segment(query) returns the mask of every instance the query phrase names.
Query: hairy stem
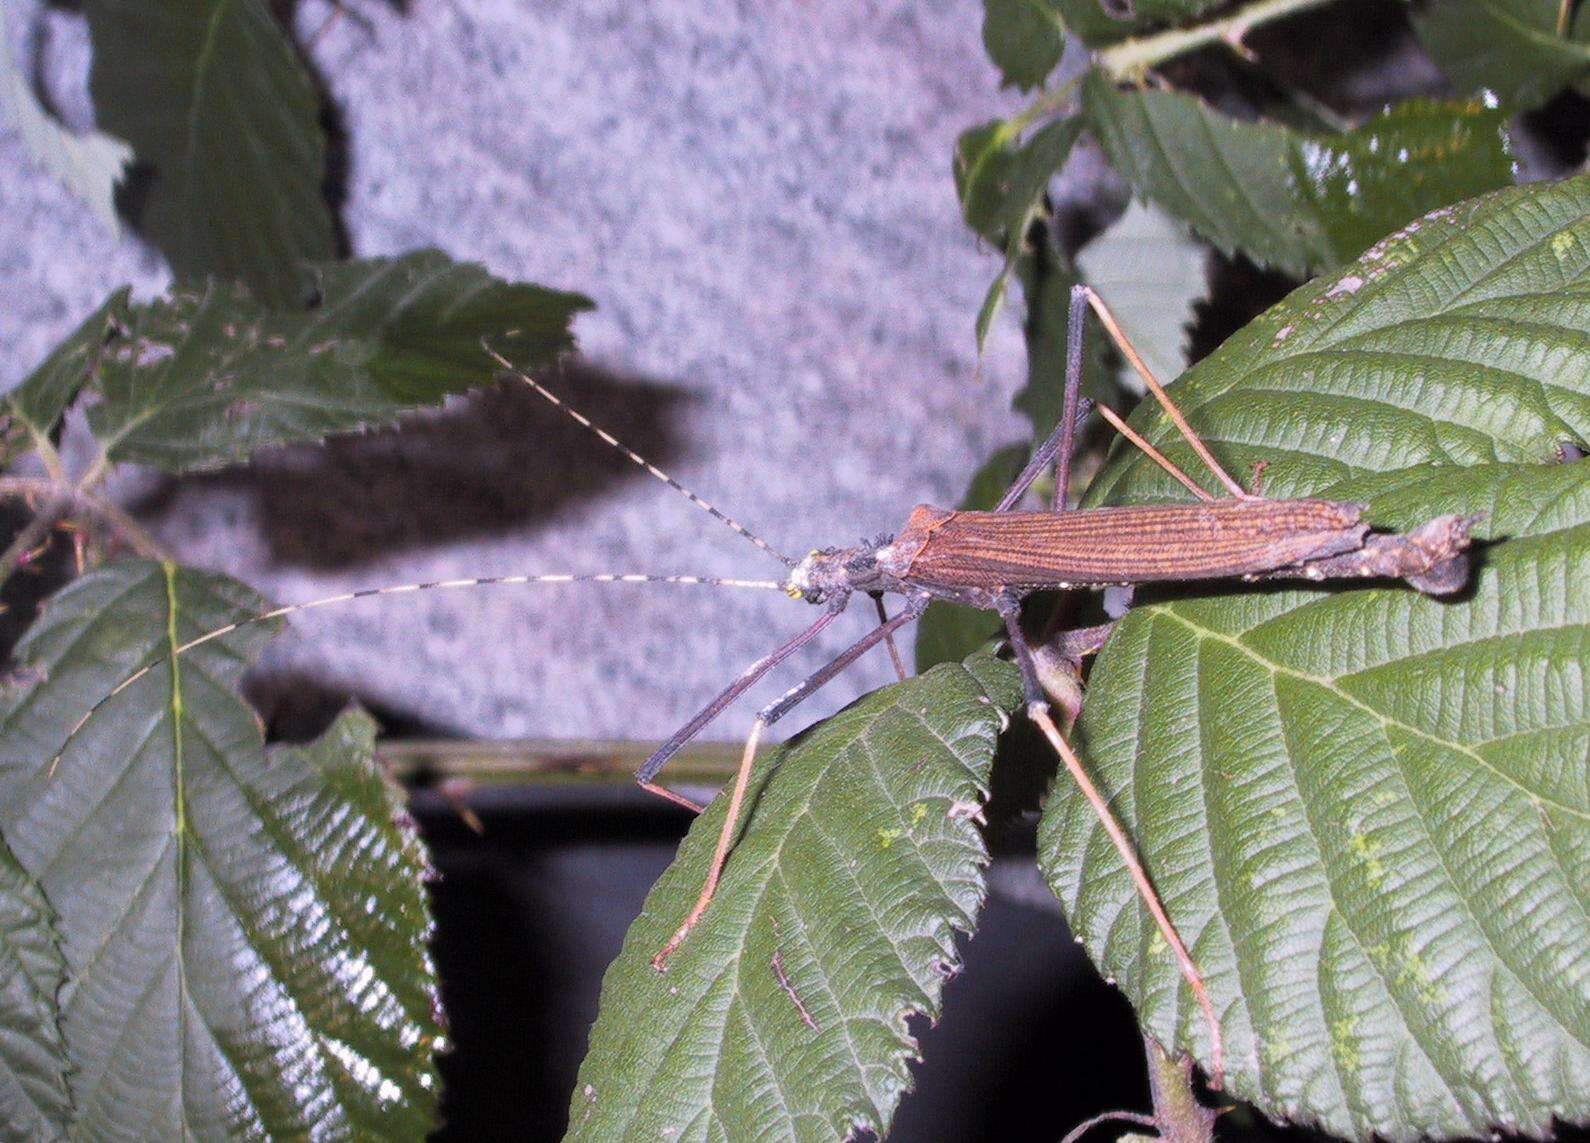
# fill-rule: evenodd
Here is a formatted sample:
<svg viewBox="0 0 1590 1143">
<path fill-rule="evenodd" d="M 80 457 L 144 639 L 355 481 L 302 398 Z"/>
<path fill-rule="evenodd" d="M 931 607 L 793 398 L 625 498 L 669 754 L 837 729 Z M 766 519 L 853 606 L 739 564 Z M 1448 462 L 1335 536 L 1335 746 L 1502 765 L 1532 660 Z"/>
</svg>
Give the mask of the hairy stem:
<svg viewBox="0 0 1590 1143">
<path fill-rule="evenodd" d="M 1217 42 L 1239 45 L 1248 32 L 1257 27 L 1326 4 L 1332 0 L 1259 0 L 1222 18 L 1188 28 L 1172 29 L 1151 35 L 1127 40 L 1095 54 L 1095 65 L 1116 81 L 1134 81 L 1141 78 L 1147 70 L 1175 57 Z"/>
<path fill-rule="evenodd" d="M 1213 1138 L 1213 1126 L 1218 1113 L 1199 1102 L 1191 1086 L 1191 1063 L 1186 1058 L 1172 1059 L 1152 1036 L 1145 1034 L 1143 1038 L 1154 1107 L 1154 1118 L 1161 1137 L 1169 1143 L 1209 1143 Z"/>
</svg>

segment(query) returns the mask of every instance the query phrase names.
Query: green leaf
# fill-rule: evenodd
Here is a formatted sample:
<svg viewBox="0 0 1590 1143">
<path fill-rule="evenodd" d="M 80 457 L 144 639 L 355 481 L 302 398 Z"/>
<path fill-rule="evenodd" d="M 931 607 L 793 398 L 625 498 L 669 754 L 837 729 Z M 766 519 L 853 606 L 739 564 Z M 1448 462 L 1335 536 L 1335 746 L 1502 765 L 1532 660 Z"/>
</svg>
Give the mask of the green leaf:
<svg viewBox="0 0 1590 1143">
<path fill-rule="evenodd" d="M 984 0 L 983 43 L 990 57 L 1002 73 L 1002 86 L 1010 85 L 1026 91 L 1041 85 L 1060 60 L 1064 47 L 1064 26 L 1051 0 Z"/>
<path fill-rule="evenodd" d="M 94 49 L 90 85 L 101 126 L 132 143 L 138 164 L 153 170 L 140 226 L 167 257 L 178 279 L 223 278 L 243 281 L 267 305 L 294 307 L 302 303 L 307 283 L 303 263 L 336 255 L 332 218 L 324 194 L 324 144 L 316 92 L 293 47 L 264 0 L 89 0 L 86 6 Z"/>
<path fill-rule="evenodd" d="M 1374 523 L 1403 529 L 1442 513 L 1484 512 L 1473 587 L 1443 602 L 1397 586 L 1318 591 L 1236 590 L 1142 603 L 1122 621 L 1093 668 L 1079 735 L 1089 765 L 1134 838 L 1170 914 L 1207 978 L 1226 1035 L 1228 1088 L 1272 1116 L 1314 1122 L 1340 1134 L 1398 1139 L 1510 1129 L 1542 1133 L 1552 1119 L 1590 1116 L 1590 790 L 1584 765 L 1590 738 L 1582 665 L 1590 654 L 1590 576 L 1590 466 L 1554 463 L 1558 443 L 1590 434 L 1590 178 L 1507 190 L 1436 212 L 1372 247 L 1356 265 L 1299 289 L 1182 377 L 1170 392 L 1232 470 L 1269 458 L 1266 491 L 1368 501 Z M 1160 1040 L 1209 1057 L 1203 1021 L 1103 833 L 1067 782 L 1050 797 L 1039 856 L 1074 928 Z M 1122 450 L 1087 495 L 1088 504 L 1163 500 L 1184 492 Z M 1146 409 L 1132 419 L 1161 444 L 1175 431 Z"/>
<path fill-rule="evenodd" d="M 146 463 L 172 472 L 211 467 L 241 460 L 265 445 L 309 440 L 385 422 L 491 380 L 497 367 L 482 347 L 482 338 L 522 369 L 542 366 L 573 345 L 569 322 L 592 303 L 579 295 L 502 282 L 474 264 L 454 263 L 438 251 L 426 250 L 391 259 L 375 259 L 318 266 L 318 305 L 303 313 L 270 312 L 237 286 L 211 282 L 202 287 L 179 287 L 165 300 L 132 310 L 128 334 L 107 352 L 99 383 L 104 400 L 89 411 L 89 424 L 112 460 Z"/>
<path fill-rule="evenodd" d="M 917 672 L 921 673 L 938 664 L 959 662 L 986 646 L 993 639 L 998 638 L 1003 628 L 998 616 L 990 611 L 935 599 L 916 625 L 914 658 Z M 1000 449 L 978 469 L 958 507 L 969 510 L 990 510 L 1010 486 L 1026 462 L 1030 449 L 1017 445 Z"/>
<path fill-rule="evenodd" d="M 1468 92 L 1490 91 L 1514 109 L 1527 110 L 1543 104 L 1564 88 L 1590 74 L 1590 13 L 1583 4 L 1553 0 L 1437 0 L 1414 8 L 1412 18 L 1422 42 L 1458 90 Z M 1566 30 L 1558 24 L 1565 11 L 1571 18 Z"/>
<path fill-rule="evenodd" d="M 1187 237 L 1183 229 L 1161 211 L 1134 201 L 1112 226 L 1076 255 L 1080 273 L 1110 306 L 1128 337 L 1160 382 L 1168 382 L 1180 374 L 1187 362 L 1186 339 L 1194 303 L 1206 293 L 1206 248 Z"/>
<path fill-rule="evenodd" d="M 345 713 L 322 739 L 306 747 L 263 749 L 259 719 L 236 692 L 239 675 L 271 631 L 252 624 L 187 652 L 172 664 L 173 645 L 257 612 L 262 601 L 234 580 L 166 565 L 129 561 L 82 576 L 51 600 L 17 650 L 21 668 L 0 702 L 0 830 L 56 908 L 71 984 L 62 1006 L 77 1136 L 151 1139 L 316 1135 L 416 1138 L 433 1124 L 437 1080 L 431 1055 L 441 1046 L 435 975 L 427 954 L 426 855 L 402 813 L 401 798 L 372 759 L 373 723 L 360 712 Z M 139 664 L 155 667 L 114 694 Z"/>
<path fill-rule="evenodd" d="M 1340 134 L 1311 136 L 1272 123 L 1237 121 L 1219 113 L 1195 97 L 1169 91 L 1117 89 L 1096 72 L 1084 82 L 1084 115 L 1115 167 L 1139 195 L 1179 219 L 1225 253 L 1241 252 L 1260 262 L 1294 273 L 1335 266 L 1359 254 L 1373 239 L 1431 209 L 1505 185 L 1512 180 L 1502 111 L 1483 102 L 1406 101 L 1379 114 L 1360 127 Z"/>
<path fill-rule="evenodd" d="M 1350 477 L 1429 464 L 1468 465 L 1492 461 L 1543 462 L 1555 460 L 1561 443 L 1590 440 L 1590 206 L 1590 176 L 1506 190 L 1436 211 L 1384 239 L 1345 269 L 1299 288 L 1182 376 L 1171 392 L 1184 414 L 1230 471 L 1241 475 L 1255 462 L 1266 461 L 1265 490 L 1273 496 L 1308 494 Z M 1150 462 L 1118 447 L 1116 459 L 1087 492 L 1086 504 L 1187 498 L 1187 492 Z M 1158 410 L 1145 401 L 1131 417 L 1135 428 L 1196 476 L 1199 462 Z"/>
<path fill-rule="evenodd" d="M 1590 594 L 1572 587 L 1590 582 L 1590 466 L 1576 465 L 1423 469 L 1382 480 L 1372 506 L 1377 519 L 1405 528 L 1441 512 L 1485 511 L 1483 557 L 1470 594 L 1450 604 L 1403 589 L 1254 592 L 1136 608 L 1119 626 L 1094 667 L 1080 731 L 1090 767 L 1136 842 L 1168 910 L 1205 976 L 1224 1027 L 1228 1090 L 1272 1116 L 1317 1123 L 1340 1135 L 1405 1139 L 1509 1129 L 1543 1135 L 1553 1120 L 1590 1118 L 1590 788 L 1584 763 L 1590 744 L 1583 664 L 1590 659 Z M 1125 990 L 1147 1028 L 1164 1042 L 1208 1052 L 1201 1016 L 1103 833 L 1066 783 L 1051 797 L 1040 836 L 1041 861 L 1074 929 Z"/>
<path fill-rule="evenodd" d="M 1029 225 L 1044 209 L 1048 181 L 1063 167 L 1081 130 L 1081 121 L 1074 117 L 1050 121 L 1018 148 L 1016 123 L 996 120 L 964 131 L 957 141 L 953 168 L 957 192 L 966 221 L 979 235 L 1006 250 L 1003 266 L 986 293 L 974 327 L 979 353 L 1007 294 L 1010 277 L 1017 271 Z"/>
<path fill-rule="evenodd" d="M 130 146 L 106 133 L 91 130 L 80 134 L 67 129 L 43 108 L 23 73 L 14 64 L 7 31 L 7 18 L 4 5 L 0 3 L 0 118 L 11 123 L 21 136 L 24 146 L 41 167 L 86 202 L 108 230 L 120 231 L 115 205 L 115 189 L 133 155 Z"/>
<path fill-rule="evenodd" d="M 1017 124 L 999 119 L 964 131 L 957 140 L 953 169 L 957 193 L 967 225 L 995 246 L 1005 247 L 1014 235 L 1019 236 L 1035 212 L 1040 209 L 1050 180 L 1064 165 L 1083 125 L 1080 119 L 1071 117 L 1052 120 L 1018 146 Z"/>
<path fill-rule="evenodd" d="M 1229 0 L 1110 0 L 1109 4 L 1097 0 L 1055 0 L 1067 28 L 1082 38 L 1090 48 L 1153 28 L 1191 23 L 1205 13 L 1228 6 Z"/>
<path fill-rule="evenodd" d="M 48 439 L 60 417 L 91 378 L 99 364 L 107 342 L 128 320 L 129 286 L 116 290 L 23 381 L 4 396 L 4 412 L 25 430 L 29 440 Z"/>
<path fill-rule="evenodd" d="M 938 1014 L 943 983 L 959 966 L 954 933 L 971 929 L 983 897 L 986 849 L 970 817 L 983 804 L 996 735 L 1019 693 L 1013 668 L 982 656 L 873 693 L 803 736 L 798 745 L 763 756 L 746 802 L 751 811 L 712 906 L 660 975 L 648 962 L 683 919 L 697 893 L 722 820 L 723 798 L 698 817 L 675 862 L 653 890 L 604 981 L 598 1018 L 572 1100 L 569 1139 L 829 1139 L 885 1129 L 910 1081 L 908 1063 L 917 1047 L 905 1024 L 911 1013 Z"/>
<path fill-rule="evenodd" d="M 0 1140 L 15 1141 L 64 1138 L 69 1123 L 70 1107 L 66 1078 L 67 1060 L 58 1020 L 58 997 L 66 978 L 66 966 L 56 937 L 54 913 L 39 888 L 16 861 L 8 848 L 0 841 Z"/>
</svg>

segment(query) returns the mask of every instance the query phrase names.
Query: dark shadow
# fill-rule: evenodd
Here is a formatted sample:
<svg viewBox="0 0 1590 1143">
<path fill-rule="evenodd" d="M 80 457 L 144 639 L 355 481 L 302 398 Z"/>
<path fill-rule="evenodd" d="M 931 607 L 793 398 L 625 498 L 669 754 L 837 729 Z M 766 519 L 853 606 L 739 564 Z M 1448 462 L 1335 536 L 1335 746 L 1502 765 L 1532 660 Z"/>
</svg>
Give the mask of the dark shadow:
<svg viewBox="0 0 1590 1143">
<path fill-rule="evenodd" d="M 439 876 L 431 891 L 438 924 L 434 948 L 453 1049 L 439 1060 L 443 1078 L 442 1127 L 432 1138 L 447 1140 L 553 1140 L 561 1136 L 604 973 L 651 884 L 670 860 L 690 815 L 637 795 L 632 807 L 598 814 L 575 809 L 483 811 L 484 836 L 474 835 L 451 810 L 426 810 L 417 815 Z"/>
<path fill-rule="evenodd" d="M 438 413 L 414 416 L 394 427 L 332 439 L 322 446 L 298 446 L 261 453 L 251 464 L 213 474 L 165 480 L 133 507 L 138 516 L 156 523 L 182 488 L 198 485 L 248 489 L 258 500 L 264 535 L 276 562 L 317 569 L 341 569 L 393 553 L 495 533 L 545 517 L 610 490 L 619 481 L 651 477 L 523 385 L 505 382 L 457 401 Z M 678 452 L 672 420 L 684 394 L 663 383 L 620 378 L 583 362 L 569 362 L 547 384 L 570 396 L 575 406 L 652 461 L 666 467 Z"/>
<path fill-rule="evenodd" d="M 1211 249 L 1208 256 L 1209 291 L 1205 297 L 1194 304 L 1192 321 L 1188 330 L 1189 362 L 1196 363 L 1214 351 L 1228 338 L 1289 293 L 1301 281 L 1285 273 L 1263 267 L 1242 255 L 1228 256 Z"/>
<path fill-rule="evenodd" d="M 1546 173 L 1556 176 L 1571 174 L 1584 163 L 1590 143 L 1590 99 L 1570 87 L 1539 109 L 1521 116 L 1521 125 L 1543 150 L 1547 166 Z"/>
<path fill-rule="evenodd" d="M 918 1020 L 912 1030 L 921 1037 L 923 1063 L 914 1068 L 917 1089 L 903 1101 L 890 1138 L 901 1143 L 922 1143 L 942 1139 L 1053 1142 L 1082 1121 L 1103 1111 L 1148 1108 L 1147 1078 L 1132 1012 L 1121 991 L 1104 983 L 1056 912 L 1020 905 L 995 896 L 986 906 L 975 937 L 961 941 L 965 970 L 945 988 L 943 1017 L 932 1027 Z"/>
<path fill-rule="evenodd" d="M 295 673 L 261 676 L 255 671 L 246 672 L 240 689 L 252 708 L 259 713 L 265 727 L 267 740 L 273 743 L 306 743 L 318 738 L 346 708 L 356 704 L 376 720 L 382 738 L 439 738 L 452 737 L 442 728 L 357 692 L 326 685 L 323 681 Z"/>
</svg>

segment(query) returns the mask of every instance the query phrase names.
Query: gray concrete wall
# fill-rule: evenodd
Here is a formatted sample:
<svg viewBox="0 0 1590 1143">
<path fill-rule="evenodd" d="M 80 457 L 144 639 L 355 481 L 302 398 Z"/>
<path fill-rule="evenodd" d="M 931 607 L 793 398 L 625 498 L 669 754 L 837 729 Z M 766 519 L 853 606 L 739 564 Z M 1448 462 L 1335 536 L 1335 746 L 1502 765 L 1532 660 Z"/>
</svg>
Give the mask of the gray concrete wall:
<svg viewBox="0 0 1590 1143">
<path fill-rule="evenodd" d="M 979 373 L 970 330 L 997 258 L 976 246 L 958 218 L 948 164 L 958 130 L 1015 105 L 981 51 L 977 0 L 754 4 L 464 1 L 413 4 L 406 15 L 367 0 L 323 30 L 312 50 L 350 141 L 345 220 L 355 254 L 379 256 L 431 244 L 507 277 L 585 291 L 599 307 L 577 325 L 585 357 L 559 382 L 573 400 L 653 452 L 684 481 L 794 554 L 896 528 L 914 502 L 954 500 L 978 460 L 1022 431 L 1007 404 L 1021 377 L 1019 338 L 1006 321 Z M 525 397 L 515 394 L 459 402 L 404 429 L 324 450 L 285 449 L 241 470 L 195 480 L 138 479 L 122 487 L 160 537 L 190 562 L 231 572 L 283 602 L 396 581 L 517 572 L 622 570 L 772 576 L 779 566 Z M 813 614 L 780 596 L 661 588 L 541 587 L 442 593 L 334 608 L 301 617 L 268 656 L 271 671 L 345 690 L 439 730 L 469 735 L 664 736 L 748 662 Z M 0 131 L 0 378 L 10 385 L 114 286 L 130 280 L 146 295 L 166 282 L 160 258 L 132 238 L 107 235 L 79 202 L 32 167 L 14 133 Z M 64 111 L 82 119 L 88 44 L 75 19 L 11 3 L 14 47 L 38 55 Z M 859 608 L 761 693 L 769 698 L 865 628 L 870 608 Z M 823 710 L 889 678 L 881 655 L 835 687 Z M 306 41 L 329 17 L 325 3 L 304 3 L 297 18 Z M 717 724 L 720 738 L 746 729 L 750 706 Z"/>
</svg>

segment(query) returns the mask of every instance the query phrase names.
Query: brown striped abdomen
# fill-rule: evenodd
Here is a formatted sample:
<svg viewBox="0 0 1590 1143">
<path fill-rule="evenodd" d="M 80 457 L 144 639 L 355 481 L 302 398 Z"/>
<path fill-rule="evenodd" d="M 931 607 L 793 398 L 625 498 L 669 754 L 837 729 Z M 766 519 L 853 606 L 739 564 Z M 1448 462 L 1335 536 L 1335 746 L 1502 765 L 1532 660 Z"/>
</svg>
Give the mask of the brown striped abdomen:
<svg viewBox="0 0 1590 1143">
<path fill-rule="evenodd" d="M 1301 561 L 1358 549 L 1368 529 L 1360 520 L 1363 505 L 1316 499 L 1276 500 L 1230 498 L 1200 504 L 1131 506 L 1063 512 L 956 512 L 933 522 L 923 545 L 910 563 L 909 577 L 922 583 L 958 587 L 1029 588 L 1229 577 L 1275 570 Z"/>
</svg>

